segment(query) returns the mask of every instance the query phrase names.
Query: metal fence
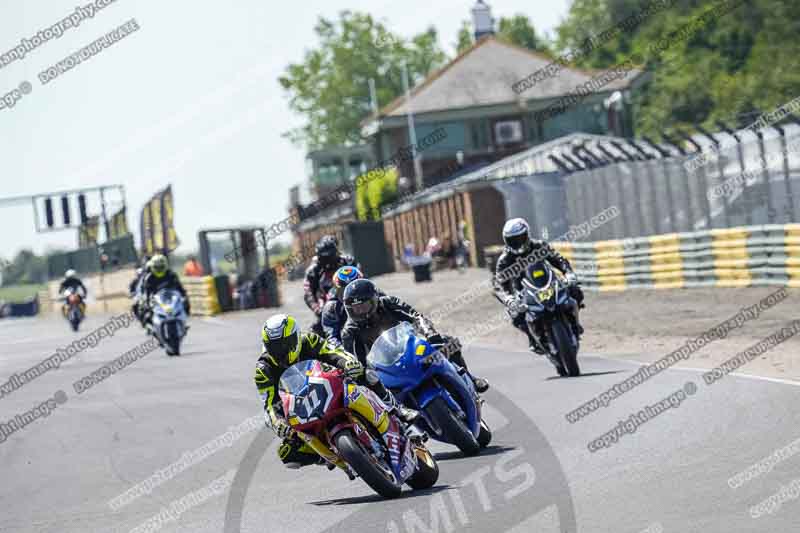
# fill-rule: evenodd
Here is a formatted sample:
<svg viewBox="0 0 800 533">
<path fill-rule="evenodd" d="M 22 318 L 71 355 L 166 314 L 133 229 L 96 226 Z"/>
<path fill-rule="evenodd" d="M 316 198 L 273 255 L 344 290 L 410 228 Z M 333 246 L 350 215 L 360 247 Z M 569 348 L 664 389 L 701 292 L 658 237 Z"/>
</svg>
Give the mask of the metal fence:
<svg viewBox="0 0 800 533">
<path fill-rule="evenodd" d="M 101 271 L 100 255 L 101 251 L 109 256 L 108 270 L 115 270 L 120 267 L 136 263 L 138 259 L 132 235 L 129 235 L 105 242 L 98 247 L 84 248 L 75 251 L 53 254 L 48 257 L 48 276 L 50 280 L 62 277 L 67 269 L 75 269 L 79 275 L 85 275 Z"/>
<path fill-rule="evenodd" d="M 611 206 L 619 207 L 620 215 L 592 232 L 585 240 L 619 239 L 669 233 L 765 224 L 785 224 L 800 222 L 800 127 L 791 124 L 777 128 L 767 128 L 757 132 L 745 131 L 707 135 L 708 143 L 702 145 L 692 138 L 686 139 L 699 150 L 688 155 L 682 146 L 623 141 L 613 156 L 616 162 L 604 165 L 583 165 L 590 168 L 566 174 L 563 183 L 570 224 L 579 224 Z M 592 163 L 591 154 L 576 153 L 585 162 Z"/>
</svg>

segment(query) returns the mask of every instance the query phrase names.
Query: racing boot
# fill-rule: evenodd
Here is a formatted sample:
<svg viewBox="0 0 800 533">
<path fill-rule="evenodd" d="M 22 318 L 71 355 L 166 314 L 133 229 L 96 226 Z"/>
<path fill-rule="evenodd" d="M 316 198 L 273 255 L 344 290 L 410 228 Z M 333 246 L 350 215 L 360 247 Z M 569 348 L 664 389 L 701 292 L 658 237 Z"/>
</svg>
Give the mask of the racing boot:
<svg viewBox="0 0 800 533">
<path fill-rule="evenodd" d="M 470 374 L 470 377 L 477 392 L 482 393 L 486 392 L 490 387 L 489 383 L 486 379 L 474 376 Z"/>
<path fill-rule="evenodd" d="M 469 372 L 467 368 L 466 363 L 460 350 L 456 350 L 451 353 L 449 357 L 450 361 L 457 366 L 459 375 L 467 375 L 472 382 L 476 392 L 483 393 L 489 389 L 489 384 L 487 380 L 476 376 Z"/>
<path fill-rule="evenodd" d="M 408 425 L 413 425 L 420 415 L 419 411 L 405 407 L 399 403 L 391 392 L 386 389 L 387 394 L 382 397 L 383 402 L 389 407 L 389 412 L 393 413 L 403 422 Z"/>
<path fill-rule="evenodd" d="M 574 328 L 575 333 L 578 338 L 584 333 L 584 328 L 580 323 L 579 316 L 581 307 L 586 307 L 582 304 L 578 305 L 576 304 L 573 309 L 572 314 L 573 330 Z"/>
<path fill-rule="evenodd" d="M 408 425 L 413 425 L 420 415 L 418 411 L 406 407 L 396 402 L 393 407 L 397 415 L 402 421 Z"/>
<path fill-rule="evenodd" d="M 544 329 L 543 325 L 540 321 L 534 322 L 534 328 L 536 332 L 535 336 L 528 331 L 529 338 L 536 346 L 535 353 L 542 355 L 548 355 L 550 351 L 550 347 Z"/>
<path fill-rule="evenodd" d="M 286 468 L 293 469 L 299 469 L 307 466 L 326 463 L 327 461 L 319 455 L 307 444 L 295 436 L 293 436 L 282 443 L 278 450 L 278 455 Z"/>
<path fill-rule="evenodd" d="M 374 371 L 368 369 L 365 373 L 364 382 L 383 402 L 388 407 L 388 411 L 393 413 L 405 423 L 411 425 L 421 415 L 418 411 L 404 407 L 397 400 L 390 390 L 383 385 L 378 376 Z"/>
<path fill-rule="evenodd" d="M 546 352 L 534 336 L 529 334 L 528 332 L 529 348 L 530 351 L 539 355 L 545 355 Z"/>
<path fill-rule="evenodd" d="M 489 388 L 489 382 L 485 379 L 478 377 L 474 376 L 463 367 L 459 367 L 459 374 L 464 375 L 466 374 L 472 382 L 475 389 L 477 393 L 482 393 L 486 392 Z"/>
</svg>

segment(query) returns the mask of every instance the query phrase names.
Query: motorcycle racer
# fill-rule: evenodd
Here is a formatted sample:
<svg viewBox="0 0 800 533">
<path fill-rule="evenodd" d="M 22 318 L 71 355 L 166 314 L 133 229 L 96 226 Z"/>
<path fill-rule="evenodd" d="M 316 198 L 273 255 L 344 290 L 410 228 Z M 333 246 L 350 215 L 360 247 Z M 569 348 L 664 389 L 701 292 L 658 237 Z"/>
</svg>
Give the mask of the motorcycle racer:
<svg viewBox="0 0 800 533">
<path fill-rule="evenodd" d="M 68 269 L 65 273 L 64 278 L 59 287 L 58 293 L 62 297 L 61 300 L 65 303 L 62 307 L 62 313 L 65 318 L 67 316 L 68 308 L 66 297 L 63 297 L 63 293 L 67 290 L 72 290 L 80 296 L 80 308 L 82 313 L 85 313 L 86 304 L 84 302 L 88 292 L 85 286 L 78 277 L 76 271 L 73 269 Z"/>
<path fill-rule="evenodd" d="M 415 324 L 429 343 L 438 349 L 471 378 L 476 390 L 481 393 L 489 389 L 488 382 L 469 373 L 457 339 L 439 334 L 434 328 L 431 322 L 409 304 L 393 296 L 382 296 L 370 280 L 362 279 L 351 282 L 344 290 L 344 303 L 348 318 L 341 334 L 343 346 L 349 352 L 355 354 L 362 363 L 366 363 L 366 357 L 373 344 L 382 333 L 402 322 Z"/>
<path fill-rule="evenodd" d="M 324 334 L 321 322 L 322 309 L 329 292 L 333 287 L 333 274 L 342 266 L 357 266 L 355 259 L 351 256 L 339 252 L 337 239 L 329 234 L 321 238 L 316 246 L 316 254 L 312 259 L 311 263 L 306 271 L 304 285 L 304 301 L 316 316 L 316 320 L 310 329 L 320 335 Z"/>
<path fill-rule="evenodd" d="M 149 302 L 153 295 L 164 289 L 172 289 L 178 291 L 181 295 L 185 304 L 185 310 L 187 314 L 191 314 L 190 302 L 185 289 L 181 283 L 178 277 L 168 266 L 167 258 L 161 254 L 155 254 L 149 262 L 149 273 L 146 274 L 142 282 L 142 291 L 145 302 Z M 150 311 L 148 308 L 148 316 Z"/>
<path fill-rule="evenodd" d="M 143 327 L 145 326 L 145 316 L 142 299 L 142 282 L 150 271 L 149 266 L 149 257 L 145 256 L 142 261 L 141 267 L 137 268 L 135 278 L 129 283 L 129 296 L 133 301 L 131 309 L 133 313 L 137 318 Z"/>
<path fill-rule="evenodd" d="M 85 286 L 78 277 L 76 271 L 73 269 L 68 269 L 65 273 L 64 278 L 59 287 L 59 294 L 63 294 L 64 291 L 68 289 L 72 289 L 79 292 L 82 298 L 85 298 L 88 292 Z"/>
<path fill-rule="evenodd" d="M 578 335 L 584 333 L 579 321 L 579 309 L 584 307 L 584 295 L 579 285 L 579 281 L 568 260 L 552 247 L 547 241 L 531 239 L 529 224 L 522 218 L 512 218 L 505 223 L 502 234 L 505 247 L 496 264 L 495 279 L 498 297 L 504 302 L 512 319 L 512 324 L 526 334 L 529 340 L 529 349 L 542 355 L 546 351 L 530 333 L 527 327 L 524 312 L 516 307 L 516 293 L 522 289 L 521 281 L 527 265 L 537 261 L 547 260 L 552 266 L 563 273 L 567 281 L 569 294 L 577 303 L 573 317 Z"/>
<path fill-rule="evenodd" d="M 418 415 L 416 411 L 400 406 L 393 396 L 371 372 L 366 372 L 364 366 L 353 356 L 340 347 L 312 332 L 302 333 L 296 319 L 290 315 L 278 314 L 267 319 L 262 329 L 263 351 L 256 364 L 255 383 L 262 401 L 266 422 L 283 441 L 278 451 L 280 459 L 288 468 L 298 468 L 312 464 L 323 464 L 324 460 L 293 433 L 285 415 L 278 390 L 281 375 L 290 366 L 299 362 L 314 359 L 343 370 L 346 376 L 376 393 L 389 408 L 404 423 L 411 425 Z"/>
<path fill-rule="evenodd" d="M 321 319 L 322 325 L 326 338 L 337 343 L 341 343 L 341 331 L 347 319 L 347 316 L 343 300 L 343 293 L 346 286 L 354 280 L 363 278 L 363 273 L 356 267 L 346 266 L 338 269 L 333 277 L 333 285 L 332 294 L 323 308 Z M 385 294 L 378 289 L 379 296 L 383 296 Z"/>
</svg>

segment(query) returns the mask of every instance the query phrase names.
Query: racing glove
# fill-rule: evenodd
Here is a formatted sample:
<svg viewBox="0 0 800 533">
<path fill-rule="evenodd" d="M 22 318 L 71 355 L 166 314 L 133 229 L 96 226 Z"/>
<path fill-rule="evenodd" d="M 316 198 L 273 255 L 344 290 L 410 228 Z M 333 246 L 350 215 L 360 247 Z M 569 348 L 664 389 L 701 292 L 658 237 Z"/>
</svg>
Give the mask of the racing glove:
<svg viewBox="0 0 800 533">
<path fill-rule="evenodd" d="M 570 286 L 574 286 L 578 284 L 578 280 L 577 275 L 572 271 L 568 271 L 570 272 L 565 273 L 565 279 L 568 285 Z"/>
<path fill-rule="evenodd" d="M 418 317 L 414 322 L 415 329 L 417 329 L 424 337 L 428 338 L 433 337 L 438 335 L 432 323 L 428 320 L 423 317 Z"/>
<path fill-rule="evenodd" d="M 364 374 L 364 368 L 362 364 L 357 360 L 353 359 L 349 359 L 345 364 L 344 368 L 344 372 L 347 377 L 352 380 L 357 380 L 361 378 Z"/>
<path fill-rule="evenodd" d="M 277 436 L 281 438 L 286 438 L 292 433 L 292 429 L 288 422 L 282 418 L 277 418 L 272 422 L 272 427 Z"/>
<path fill-rule="evenodd" d="M 506 304 L 508 314 L 513 317 L 515 317 L 526 310 L 525 306 L 524 306 L 517 296 L 508 296 L 505 301 L 505 306 Z"/>
</svg>

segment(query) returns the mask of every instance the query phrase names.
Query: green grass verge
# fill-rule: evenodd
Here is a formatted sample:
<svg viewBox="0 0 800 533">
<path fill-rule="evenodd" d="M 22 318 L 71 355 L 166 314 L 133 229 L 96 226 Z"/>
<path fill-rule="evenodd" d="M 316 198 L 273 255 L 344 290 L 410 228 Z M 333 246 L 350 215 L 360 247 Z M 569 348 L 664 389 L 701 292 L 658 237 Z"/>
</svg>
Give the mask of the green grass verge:
<svg viewBox="0 0 800 533">
<path fill-rule="evenodd" d="M 34 296 L 39 291 L 45 289 L 45 284 L 22 284 L 20 285 L 0 286 L 0 300 L 3 300 L 7 302 L 22 302 Z"/>
</svg>

